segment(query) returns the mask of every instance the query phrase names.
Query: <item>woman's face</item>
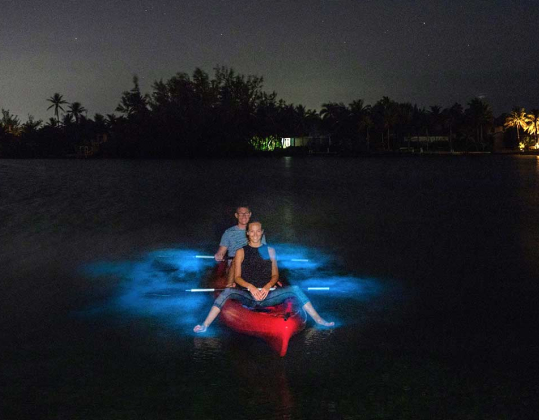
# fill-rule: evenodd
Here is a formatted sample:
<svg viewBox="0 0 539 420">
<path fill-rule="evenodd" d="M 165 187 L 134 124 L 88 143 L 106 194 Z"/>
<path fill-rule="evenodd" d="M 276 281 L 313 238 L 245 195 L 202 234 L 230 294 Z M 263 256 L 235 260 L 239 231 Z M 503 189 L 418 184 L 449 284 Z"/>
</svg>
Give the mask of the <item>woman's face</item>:
<svg viewBox="0 0 539 420">
<path fill-rule="evenodd" d="M 249 224 L 247 232 L 247 235 L 250 243 L 255 244 L 261 243 L 260 242 L 263 234 L 263 230 L 261 224 L 256 222 L 254 223 Z"/>
</svg>

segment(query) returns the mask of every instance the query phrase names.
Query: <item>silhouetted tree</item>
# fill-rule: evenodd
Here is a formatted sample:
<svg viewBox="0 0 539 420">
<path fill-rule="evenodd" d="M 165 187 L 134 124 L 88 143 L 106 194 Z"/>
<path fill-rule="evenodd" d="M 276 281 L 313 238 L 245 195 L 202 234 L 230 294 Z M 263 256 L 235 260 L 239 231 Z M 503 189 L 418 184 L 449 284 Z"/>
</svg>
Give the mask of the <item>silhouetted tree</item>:
<svg viewBox="0 0 539 420">
<path fill-rule="evenodd" d="M 479 98 L 474 98 L 468 103 L 468 107 L 465 112 L 471 125 L 475 129 L 476 135 L 476 141 L 481 145 L 483 149 L 485 148 L 484 133 L 485 130 L 492 125 L 493 117 L 491 108 L 489 104 Z"/>
<path fill-rule="evenodd" d="M 525 108 L 515 107 L 506 118 L 504 126 L 507 128 L 510 127 L 515 127 L 517 132 L 517 139 L 520 144 L 520 128 L 526 127 L 526 118 L 527 116 L 524 109 Z"/>
<path fill-rule="evenodd" d="M 47 109 L 47 110 L 53 108 L 54 108 L 54 114 L 56 117 L 57 124 L 58 123 L 60 122 L 59 115 L 59 110 L 65 111 L 62 105 L 69 103 L 63 99 L 63 95 L 59 94 L 60 93 L 56 93 L 50 98 L 46 100 L 52 103 Z"/>
<path fill-rule="evenodd" d="M 9 110 L 2 109 L 1 111 L 2 115 L 2 119 L 0 120 L 0 124 L 4 129 L 8 133 L 12 134 L 16 136 L 20 134 L 21 130 L 21 124 L 18 116 L 11 114 Z"/>
<path fill-rule="evenodd" d="M 129 91 L 124 91 L 121 98 L 120 103 L 115 110 L 123 114 L 127 117 L 137 116 L 142 114 L 146 114 L 148 110 L 148 103 L 149 99 L 148 95 L 142 95 L 139 85 L 138 78 L 137 76 L 133 76 L 133 83 L 134 87 Z"/>
<path fill-rule="evenodd" d="M 446 126 L 449 130 L 449 138 L 450 150 L 453 151 L 454 130 L 459 128 L 461 125 L 463 120 L 464 112 L 462 105 L 458 103 L 455 103 L 449 108 L 444 109 L 445 118 L 444 121 Z"/>
<path fill-rule="evenodd" d="M 526 116 L 525 120 L 526 126 L 525 130 L 526 129 L 530 134 L 535 135 L 536 147 L 539 147 L 539 110 L 537 109 L 532 109 Z"/>
<path fill-rule="evenodd" d="M 322 121 L 322 127 L 324 130 L 330 137 L 333 143 L 340 143 L 349 137 L 349 132 L 348 128 L 352 121 L 350 111 L 343 103 L 330 102 L 322 104 L 322 108 L 320 114 Z"/>
<path fill-rule="evenodd" d="M 373 124 L 370 115 L 371 110 L 370 106 L 365 104 L 363 99 L 358 99 L 353 101 L 349 104 L 350 116 L 351 121 L 353 129 L 355 129 L 356 133 L 357 141 L 361 141 L 363 132 L 365 134 L 364 138 L 367 150 L 369 149 L 369 131 Z"/>
<path fill-rule="evenodd" d="M 80 102 L 75 102 L 71 103 L 68 109 L 69 114 L 75 119 L 76 124 L 79 124 L 81 117 L 86 111 L 86 109 L 82 106 Z"/>
<path fill-rule="evenodd" d="M 391 130 L 398 121 L 398 107 L 397 103 L 386 96 L 385 96 L 375 104 L 372 109 L 375 125 L 378 126 L 381 136 L 381 144 L 382 148 L 390 150 L 391 146 L 390 138 L 391 136 Z M 384 133 L 387 133 L 387 136 L 384 140 Z"/>
</svg>

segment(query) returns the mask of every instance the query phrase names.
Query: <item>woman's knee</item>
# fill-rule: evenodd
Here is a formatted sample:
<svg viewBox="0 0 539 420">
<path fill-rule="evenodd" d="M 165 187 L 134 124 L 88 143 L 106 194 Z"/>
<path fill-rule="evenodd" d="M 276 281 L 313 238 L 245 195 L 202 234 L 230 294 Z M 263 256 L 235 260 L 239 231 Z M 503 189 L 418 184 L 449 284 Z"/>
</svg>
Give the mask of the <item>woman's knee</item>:
<svg viewBox="0 0 539 420">
<path fill-rule="evenodd" d="M 301 301 L 302 305 L 308 302 L 309 301 L 307 297 L 304 293 L 299 286 L 293 285 L 295 286 L 291 286 L 291 288 L 293 292 L 300 301 Z"/>
<path fill-rule="evenodd" d="M 214 304 L 214 306 L 218 307 L 220 310 L 224 304 L 229 298 L 232 292 L 232 288 L 227 288 L 215 299 Z"/>
</svg>

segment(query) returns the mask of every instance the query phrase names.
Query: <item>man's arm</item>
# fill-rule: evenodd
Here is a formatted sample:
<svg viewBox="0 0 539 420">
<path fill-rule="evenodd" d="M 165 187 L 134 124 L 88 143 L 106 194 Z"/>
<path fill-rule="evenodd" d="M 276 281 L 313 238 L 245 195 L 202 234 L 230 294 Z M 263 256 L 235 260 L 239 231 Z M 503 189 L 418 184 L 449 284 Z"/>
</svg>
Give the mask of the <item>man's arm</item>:
<svg viewBox="0 0 539 420">
<path fill-rule="evenodd" d="M 223 260 L 228 248 L 226 246 L 220 245 L 218 250 L 214 256 L 214 257 L 216 261 L 221 261 Z"/>
</svg>

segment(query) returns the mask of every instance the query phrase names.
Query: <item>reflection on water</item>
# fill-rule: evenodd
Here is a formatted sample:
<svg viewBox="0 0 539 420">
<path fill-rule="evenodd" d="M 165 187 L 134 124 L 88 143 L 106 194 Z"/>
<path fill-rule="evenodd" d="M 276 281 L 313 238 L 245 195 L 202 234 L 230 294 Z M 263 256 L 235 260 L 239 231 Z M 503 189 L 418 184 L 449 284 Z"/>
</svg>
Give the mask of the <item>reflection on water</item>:
<svg viewBox="0 0 539 420">
<path fill-rule="evenodd" d="M 321 354 L 323 354 L 328 350 L 327 346 L 330 345 L 331 337 L 334 331 L 333 329 L 322 329 L 315 327 L 308 327 L 304 332 L 301 338 L 306 351 L 316 351 Z"/>
<path fill-rule="evenodd" d="M 292 168 L 292 166 L 293 158 L 288 156 L 287 156 L 283 158 L 285 168 L 288 169 Z"/>
<path fill-rule="evenodd" d="M 221 339 L 217 337 L 199 336 L 195 336 L 193 339 L 194 346 L 193 357 L 193 361 L 201 361 L 215 358 L 217 354 L 221 353 L 223 345 Z"/>
</svg>

